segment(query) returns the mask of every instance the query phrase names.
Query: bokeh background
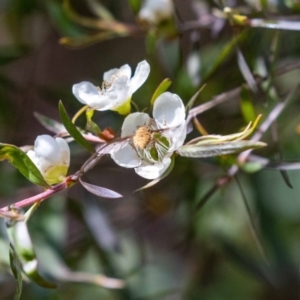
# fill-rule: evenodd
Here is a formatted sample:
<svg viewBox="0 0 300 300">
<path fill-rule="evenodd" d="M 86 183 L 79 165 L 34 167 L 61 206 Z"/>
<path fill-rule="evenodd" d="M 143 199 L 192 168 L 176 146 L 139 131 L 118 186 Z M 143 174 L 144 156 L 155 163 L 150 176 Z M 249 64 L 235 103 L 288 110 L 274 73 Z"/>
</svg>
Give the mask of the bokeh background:
<svg viewBox="0 0 300 300">
<path fill-rule="evenodd" d="M 59 284 L 56 290 L 45 289 L 26 279 L 21 299 L 143 299 L 268 300 L 300 298 L 300 174 L 297 163 L 300 158 L 300 104 L 299 100 L 300 24 L 300 2 L 296 0 L 234 0 L 228 1 L 174 0 L 174 16 L 155 27 L 148 27 L 137 20 L 139 1 L 113 0 L 100 1 L 20 0 L 0 0 L 0 141 L 18 146 L 32 145 L 37 135 L 49 133 L 33 115 L 37 112 L 59 121 L 58 101 L 62 100 L 71 117 L 82 106 L 72 94 L 72 85 L 84 80 L 100 85 L 104 71 L 128 64 L 134 69 L 139 62 L 145 59 L 151 64 L 150 78 L 132 97 L 140 110 L 149 111 L 149 101 L 158 84 L 166 77 L 172 80 L 170 91 L 178 94 L 185 103 L 205 84 L 194 106 L 207 103 L 220 94 L 226 100 L 197 116 L 200 123 L 210 134 L 228 134 L 238 132 L 260 113 L 265 120 L 277 103 L 289 101 L 281 114 L 261 139 L 269 145 L 255 153 L 251 160 L 256 163 L 263 157 L 271 163 L 255 172 L 253 164 L 244 165 L 230 183 L 223 186 L 216 184 L 236 161 L 236 155 L 205 159 L 177 158 L 173 171 L 155 186 L 141 191 L 134 191 L 147 183 L 132 170 L 119 168 L 107 156 L 85 177 L 86 181 L 115 190 L 125 197 L 118 199 L 98 198 L 77 185 L 43 202 L 30 220 L 29 228 L 39 260 L 41 275 Z M 40 193 L 41 189 L 28 182 L 8 162 L 0 162 L 0 199 L 1 207 Z M 0 299 L 13 299 L 16 287 L 9 265 L 7 236 L 1 219 L 0 252 Z M 124 34 L 100 34 L 103 30 L 96 26 L 104 7 L 119 22 L 132 29 Z M 101 274 L 126 281 L 124 289 L 108 289 L 77 276 L 79 272 L 86 274 Z M 123 117 L 111 112 L 97 112 L 94 119 L 101 128 L 111 127 L 119 134 Z M 233 14 L 251 19 L 272 20 L 291 22 L 293 28 L 270 28 L 265 20 L 259 27 L 232 19 Z M 88 157 L 87 152 L 72 142 L 70 175 L 78 169 Z M 82 17 L 92 20 L 93 26 L 84 26 Z M 229 18 L 224 12 L 225 6 L 233 9 Z M 194 129 L 188 140 L 200 134 Z M 233 96 L 228 93 L 236 88 L 241 89 Z M 84 127 L 85 120 L 81 117 L 78 124 Z M 62 275 L 69 269 L 68 278 Z"/>
</svg>

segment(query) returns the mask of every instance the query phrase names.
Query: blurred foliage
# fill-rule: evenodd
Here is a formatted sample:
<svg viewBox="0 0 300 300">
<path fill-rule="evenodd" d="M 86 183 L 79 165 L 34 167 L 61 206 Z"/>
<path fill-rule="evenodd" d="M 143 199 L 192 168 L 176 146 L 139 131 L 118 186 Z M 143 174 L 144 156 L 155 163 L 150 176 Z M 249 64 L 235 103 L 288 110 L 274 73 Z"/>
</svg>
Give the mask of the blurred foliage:
<svg viewBox="0 0 300 300">
<path fill-rule="evenodd" d="M 58 284 L 58 289 L 45 289 L 24 278 L 21 299 L 200 299 L 211 300 L 234 299 L 289 300 L 300 299 L 300 207 L 299 162 L 300 158 L 299 127 L 300 30 L 299 1 L 251 0 L 205 1 L 200 0 L 174 1 L 174 17 L 156 26 L 146 26 L 138 20 L 137 14 L 141 5 L 141 1 L 51 0 L 3 0 L 0 4 L 0 139 L 2 143 L 20 146 L 32 144 L 36 136 L 46 132 L 34 117 L 34 111 L 59 121 L 58 103 L 61 98 L 69 115 L 73 115 L 81 106 L 70 91 L 73 84 L 86 79 L 99 85 L 105 71 L 128 63 L 133 66 L 145 58 L 151 65 L 150 78 L 132 97 L 139 109 L 148 111 L 152 93 L 158 94 L 169 84 L 168 80 L 156 91 L 157 86 L 167 77 L 172 83 L 169 90 L 178 94 L 185 103 L 202 87 L 192 109 L 201 127 L 209 134 L 229 134 L 240 131 L 259 114 L 263 115 L 263 122 L 272 116 L 276 105 L 284 105 L 282 112 L 264 134 L 262 139 L 268 146 L 252 155 L 231 178 L 227 171 L 240 162 L 235 155 L 197 159 L 178 157 L 171 173 L 156 185 L 142 191 L 132 192 L 148 183 L 130 170 L 118 168 L 110 159 L 104 159 L 86 176 L 88 182 L 113 189 L 125 197 L 116 199 L 99 198 L 76 186 L 50 198 L 39 206 L 27 224 L 39 263 L 39 273 L 47 280 Z M 14 252 L 10 251 L 3 219 L 0 219 L 0 277 L 1 299 L 13 299 L 20 287 L 20 274 Z M 2 207 L 40 193 L 41 189 L 30 184 L 9 163 L 1 162 L 0 167 L 0 194 Z M 110 127 L 119 133 L 123 118 L 111 112 L 96 112 L 93 119 L 101 128 Z M 78 170 L 88 156 L 81 146 L 71 144 L 72 157 L 70 174 Z M 10 266 L 10 258 L 15 267 L 13 277 Z M 196 137 L 195 130 L 188 137 L 188 141 Z M 79 118 L 78 124 L 84 128 L 84 120 Z"/>
</svg>

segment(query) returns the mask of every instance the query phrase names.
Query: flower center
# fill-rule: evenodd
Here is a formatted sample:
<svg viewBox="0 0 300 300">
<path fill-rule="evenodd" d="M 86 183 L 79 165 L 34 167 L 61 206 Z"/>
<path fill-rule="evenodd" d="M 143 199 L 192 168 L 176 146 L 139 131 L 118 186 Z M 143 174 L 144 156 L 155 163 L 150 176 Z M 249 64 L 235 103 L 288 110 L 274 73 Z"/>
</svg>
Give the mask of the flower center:
<svg viewBox="0 0 300 300">
<path fill-rule="evenodd" d="M 139 128 L 138 128 L 135 133 L 133 137 L 133 143 L 135 147 L 140 149 L 142 150 L 146 148 L 149 144 L 152 138 L 152 130 L 147 126 L 143 126 Z"/>
<path fill-rule="evenodd" d="M 113 84 L 116 79 L 121 77 L 125 77 L 126 76 L 122 75 L 115 74 L 114 76 L 113 74 L 109 80 L 105 80 L 102 82 L 101 87 L 97 87 L 98 89 L 101 93 L 101 95 L 104 95 L 106 92 Z"/>
<path fill-rule="evenodd" d="M 154 163 L 158 161 L 162 161 L 164 157 L 167 153 L 170 146 L 170 142 L 167 137 L 166 137 L 161 134 L 161 130 L 154 130 L 149 126 L 143 126 L 138 128 L 135 133 L 132 139 L 134 147 L 135 147 L 137 152 L 141 159 L 145 159 L 150 162 Z"/>
</svg>

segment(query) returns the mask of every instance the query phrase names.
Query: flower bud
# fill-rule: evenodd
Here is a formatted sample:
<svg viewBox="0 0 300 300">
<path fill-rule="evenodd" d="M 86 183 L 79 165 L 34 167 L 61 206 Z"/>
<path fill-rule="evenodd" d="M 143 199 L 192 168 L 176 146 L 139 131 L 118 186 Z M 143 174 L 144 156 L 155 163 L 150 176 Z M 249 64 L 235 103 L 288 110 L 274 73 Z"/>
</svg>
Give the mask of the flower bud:
<svg viewBox="0 0 300 300">
<path fill-rule="evenodd" d="M 67 173 L 70 162 L 70 150 L 67 142 L 63 139 L 58 137 L 54 138 L 49 135 L 41 135 L 36 138 L 34 145 L 34 150 L 27 151 L 27 154 L 39 170 L 48 184 L 52 185 L 63 181 Z"/>
</svg>

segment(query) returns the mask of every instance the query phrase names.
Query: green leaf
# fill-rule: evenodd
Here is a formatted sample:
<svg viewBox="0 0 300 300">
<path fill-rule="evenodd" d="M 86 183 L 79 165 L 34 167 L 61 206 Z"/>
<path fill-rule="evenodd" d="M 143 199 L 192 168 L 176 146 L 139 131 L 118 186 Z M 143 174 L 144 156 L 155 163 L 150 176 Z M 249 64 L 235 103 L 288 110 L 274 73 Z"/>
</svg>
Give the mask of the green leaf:
<svg viewBox="0 0 300 300">
<path fill-rule="evenodd" d="M 249 25 L 252 27 L 256 27 L 272 29 L 277 30 L 283 30 L 300 31 L 300 22 L 298 21 L 277 20 L 273 20 L 255 19 L 250 19 L 249 21 Z"/>
<path fill-rule="evenodd" d="M 185 157 L 203 158 L 208 157 L 224 155 L 241 152 L 250 149 L 255 149 L 260 148 L 266 146 L 266 144 L 262 142 L 242 140 L 233 140 L 235 141 L 222 142 L 215 144 L 216 143 L 211 144 L 207 143 L 208 144 L 194 144 L 181 146 L 177 151 L 178 154 Z"/>
<path fill-rule="evenodd" d="M 0 50 L 0 66 L 10 63 L 22 57 L 28 53 L 29 52 L 27 48 L 23 47 L 14 47 L 8 46 L 10 47 L 1 47 Z"/>
<path fill-rule="evenodd" d="M 186 114 L 188 114 L 189 110 L 192 108 L 200 93 L 204 88 L 205 86 L 204 84 L 191 98 L 188 102 L 186 106 Z"/>
<path fill-rule="evenodd" d="M 66 11 L 62 5 L 62 4 L 55 1 L 46 1 L 45 3 L 45 7 L 47 10 L 48 15 L 51 19 L 51 21 L 55 24 L 56 28 L 60 31 L 62 35 L 66 35 L 72 37 L 78 37 L 83 36 L 86 34 L 84 30 L 79 26 L 71 20 Z"/>
<path fill-rule="evenodd" d="M 86 141 L 74 124 L 73 124 L 66 111 L 63 105 L 62 101 L 60 101 L 59 104 L 59 110 L 61 119 L 65 127 L 69 134 L 73 137 L 75 141 L 90 152 L 92 153 L 95 151 L 94 150 L 90 143 Z"/>
<path fill-rule="evenodd" d="M 47 184 L 47 183 L 38 169 L 35 165 L 27 155 L 27 154 L 17 147 L 13 145 L 5 144 L 0 143 L 0 161 L 2 160 L 6 160 L 10 161 L 10 163 L 20 171 L 20 173 L 33 183 L 44 187 L 48 189 L 51 187 Z"/>
<path fill-rule="evenodd" d="M 149 29 L 146 36 L 146 45 L 147 53 L 150 54 L 154 54 L 155 52 L 157 36 L 156 31 L 153 29 Z"/>
<path fill-rule="evenodd" d="M 58 122 L 55 120 L 41 114 L 36 112 L 34 112 L 34 115 L 39 122 L 48 130 L 56 134 L 58 134 L 66 131 L 66 130 L 62 123 Z"/>
<path fill-rule="evenodd" d="M 256 115 L 253 104 L 251 94 L 247 87 L 246 86 L 242 86 L 240 95 L 241 99 L 241 110 L 245 121 L 247 122 L 251 122 L 251 120 L 255 119 Z"/>
<path fill-rule="evenodd" d="M 79 180 L 83 187 L 91 193 L 99 197 L 110 198 L 118 198 L 123 197 L 122 195 L 112 190 L 98 186 L 91 184 L 88 183 L 83 181 L 79 178 Z"/>
<path fill-rule="evenodd" d="M 167 78 L 163 80 L 156 89 L 153 95 L 152 96 L 151 101 L 151 105 L 153 105 L 156 99 L 164 92 L 169 88 L 172 82 L 169 78 Z"/>
<path fill-rule="evenodd" d="M 9 254 L 10 262 L 11 269 L 13 274 L 16 279 L 16 283 L 17 283 L 14 299 L 15 300 L 19 300 L 21 296 L 22 290 L 22 274 L 21 263 L 18 257 L 12 244 L 10 244 Z"/>
<path fill-rule="evenodd" d="M 97 0 L 88 0 L 87 2 L 92 12 L 101 19 L 107 21 L 111 21 L 115 20 L 114 16 L 110 13 L 110 11 Z"/>
<path fill-rule="evenodd" d="M 139 11 L 141 7 L 141 0 L 129 0 L 129 3 L 131 8 L 136 15 Z"/>
<path fill-rule="evenodd" d="M 33 281 L 39 285 L 46 288 L 56 288 L 56 284 L 46 281 L 38 272 L 38 262 L 28 230 L 26 221 L 18 221 L 11 225 L 7 225 L 7 231 L 9 238 L 14 250 L 15 250 L 15 254 L 18 258 L 22 266 L 23 272 Z"/>
</svg>

